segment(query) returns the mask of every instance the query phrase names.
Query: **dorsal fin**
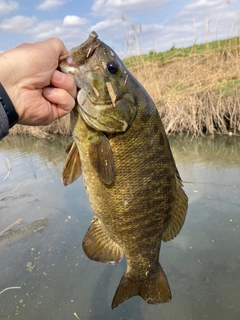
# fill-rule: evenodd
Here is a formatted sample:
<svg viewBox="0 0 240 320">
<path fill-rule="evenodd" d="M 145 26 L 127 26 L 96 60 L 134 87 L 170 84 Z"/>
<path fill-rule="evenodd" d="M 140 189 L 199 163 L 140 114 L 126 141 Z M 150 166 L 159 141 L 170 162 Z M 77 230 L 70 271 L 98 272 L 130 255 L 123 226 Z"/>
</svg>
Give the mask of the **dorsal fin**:
<svg viewBox="0 0 240 320">
<path fill-rule="evenodd" d="M 162 240 L 166 242 L 172 239 L 177 236 L 177 235 L 180 231 L 184 223 L 187 211 L 188 205 L 188 199 L 183 189 L 182 188 L 182 184 L 179 176 L 177 173 L 176 180 L 176 199 L 175 208 L 171 217 L 169 224 L 167 228 L 163 233 L 162 236 Z"/>
</svg>

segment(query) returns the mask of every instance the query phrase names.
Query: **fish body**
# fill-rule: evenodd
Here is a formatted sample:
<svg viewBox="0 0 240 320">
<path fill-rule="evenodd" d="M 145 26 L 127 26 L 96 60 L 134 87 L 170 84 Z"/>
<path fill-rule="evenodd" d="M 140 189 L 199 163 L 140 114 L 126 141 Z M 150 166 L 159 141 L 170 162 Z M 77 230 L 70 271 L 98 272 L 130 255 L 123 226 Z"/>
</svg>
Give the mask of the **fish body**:
<svg viewBox="0 0 240 320">
<path fill-rule="evenodd" d="M 62 174 L 63 184 L 68 185 L 78 178 L 82 174 L 85 187 L 94 215 L 91 225 L 83 241 L 83 249 L 87 256 L 92 260 L 115 264 L 125 256 L 127 261 L 127 269 L 119 284 L 112 303 L 112 309 L 116 308 L 119 304 L 135 295 L 139 295 L 149 303 L 153 304 L 171 301 L 171 291 L 165 274 L 159 262 L 159 257 L 161 242 L 170 240 L 178 234 L 184 222 L 187 209 L 187 197 L 183 191 L 181 181 L 160 116 L 152 100 L 140 83 L 136 80 L 113 50 L 97 38 L 97 34 L 93 32 L 87 41 L 80 46 L 71 50 L 71 57 L 60 63 L 60 69 L 72 75 L 79 89 L 76 107 L 71 113 L 71 124 L 73 135 L 73 141 L 68 148 L 68 155 Z M 76 59 L 78 51 L 81 58 Z"/>
</svg>

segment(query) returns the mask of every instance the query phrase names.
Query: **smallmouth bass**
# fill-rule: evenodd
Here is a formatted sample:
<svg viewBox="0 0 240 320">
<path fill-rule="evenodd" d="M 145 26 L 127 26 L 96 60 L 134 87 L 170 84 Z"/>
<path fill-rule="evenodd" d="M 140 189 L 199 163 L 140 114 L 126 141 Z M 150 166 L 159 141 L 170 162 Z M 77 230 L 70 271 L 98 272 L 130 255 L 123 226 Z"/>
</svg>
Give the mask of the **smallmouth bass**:
<svg viewBox="0 0 240 320">
<path fill-rule="evenodd" d="M 90 259 L 106 263 L 118 263 L 125 255 L 127 262 L 127 269 L 119 284 L 113 299 L 112 308 L 115 309 L 119 304 L 132 297 L 138 295 L 151 304 L 167 302 L 171 300 L 171 292 L 167 278 L 159 262 L 161 241 L 168 241 L 174 238 L 180 231 L 184 223 L 188 205 L 188 199 L 182 188 L 182 182 L 174 160 L 164 128 L 158 112 L 151 98 L 145 90 L 129 71 L 114 51 L 99 39 L 96 33 L 92 32 L 87 40 L 79 46 L 72 49 L 69 56 L 62 57 L 59 67 L 61 71 L 70 74 L 74 79 L 79 90 L 75 107 L 71 113 L 71 124 L 73 140 L 67 148 L 67 158 L 62 173 L 62 180 L 64 185 L 69 185 L 82 174 L 85 187 L 94 215 L 92 222 L 83 240 L 83 250 Z"/>
</svg>

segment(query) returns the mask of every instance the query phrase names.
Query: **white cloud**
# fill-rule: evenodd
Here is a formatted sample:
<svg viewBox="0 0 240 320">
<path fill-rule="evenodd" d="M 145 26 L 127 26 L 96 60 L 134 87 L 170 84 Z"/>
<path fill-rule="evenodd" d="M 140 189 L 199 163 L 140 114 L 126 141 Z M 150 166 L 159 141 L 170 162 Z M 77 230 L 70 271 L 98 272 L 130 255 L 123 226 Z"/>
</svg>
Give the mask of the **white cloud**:
<svg viewBox="0 0 240 320">
<path fill-rule="evenodd" d="M 217 8 L 218 10 L 223 8 L 227 6 L 228 6 L 228 1 L 216 0 L 197 0 L 199 1 L 195 1 L 186 6 L 186 8 L 196 11 L 194 10 L 204 10 L 205 14 L 207 9 L 215 8 L 215 9 Z"/>
<path fill-rule="evenodd" d="M 108 44 L 114 50 L 119 52 L 119 48 L 121 45 L 122 49 L 122 51 L 126 49 L 126 43 L 128 35 L 128 34 L 127 30 L 132 27 L 130 27 L 128 22 L 123 22 L 122 19 L 107 19 L 99 22 L 94 25 L 91 26 L 88 30 L 89 34 L 92 31 L 96 31 L 98 34 L 100 39 Z"/>
<path fill-rule="evenodd" d="M 63 22 L 63 26 L 81 26 L 87 23 L 88 21 L 87 19 L 83 18 L 73 15 L 68 15 L 64 18 Z"/>
<path fill-rule="evenodd" d="M 81 28 L 77 25 L 72 25 L 66 24 L 66 21 L 62 20 L 49 20 L 41 21 L 36 17 L 15 16 L 8 19 L 3 20 L 0 24 L 0 30 L 13 34 L 19 34 L 28 36 L 28 41 L 36 42 L 34 41 L 41 41 L 51 37 L 56 37 L 60 38 L 64 42 L 68 49 L 70 49 L 86 40 L 88 36 L 87 32 L 82 32 Z M 85 22 L 84 18 L 82 22 Z"/>
<path fill-rule="evenodd" d="M 81 27 L 84 23 L 88 23 L 86 19 L 75 16 L 75 17 L 79 19 L 75 19 L 76 24 L 73 24 L 73 22 L 74 18 L 71 25 L 69 22 L 70 19 L 65 17 L 63 20 L 58 20 L 44 21 L 38 22 L 34 28 L 33 27 L 32 33 L 34 37 L 34 40 L 42 40 L 46 39 L 50 37 L 58 37 L 62 39 L 62 40 L 73 39 L 77 39 L 75 43 L 75 47 L 77 42 L 77 44 L 78 44 L 81 39 L 81 38 L 85 40 L 85 36 L 83 36 L 82 32 L 79 27 L 80 25 Z M 66 22 L 67 19 L 67 24 Z"/>
<path fill-rule="evenodd" d="M 179 13 L 175 16 L 174 20 L 178 20 L 178 22 L 187 21 L 193 21 L 193 19 L 198 20 L 204 21 L 206 17 L 209 17 L 213 15 L 218 15 L 220 11 L 221 12 L 228 11 L 226 10 L 230 7 L 229 6 L 227 1 L 217 0 L 200 0 L 192 2 L 181 9 Z"/>
<path fill-rule="evenodd" d="M 39 21 L 37 17 L 33 16 L 34 17 L 19 16 L 15 16 L 8 19 L 3 20 L 0 24 L 0 30 L 11 33 L 24 34 L 32 34 L 35 39 L 41 39 L 54 36 L 66 36 L 66 34 L 79 32 L 79 30 L 76 26 L 82 25 L 88 21 L 86 19 L 75 16 L 67 16 L 62 20 L 51 20 Z M 70 17 L 74 17 L 73 19 Z"/>
<path fill-rule="evenodd" d="M 107 16 L 110 14 L 114 14 L 119 16 L 128 12 L 139 13 L 145 13 L 149 11 L 162 8 L 164 6 L 169 3 L 173 2 L 173 0 L 148 0 L 146 4 L 146 0 L 95 0 L 92 7 L 92 12 L 97 16 Z"/>
<path fill-rule="evenodd" d="M 200 0 L 196 1 L 191 1 L 191 3 L 182 8 L 179 13 L 175 15 L 171 22 L 171 26 L 174 27 L 179 26 L 179 28 L 186 26 L 192 27 L 192 34 L 193 32 L 198 43 L 205 42 L 206 40 L 210 41 L 230 37 L 237 36 L 239 32 L 239 28 L 240 22 L 238 17 L 240 13 L 238 8 L 236 12 L 232 7 L 236 0 L 227 1 L 217 0 Z"/>
<path fill-rule="evenodd" d="M 66 1 L 58 0 L 46 0 L 39 4 L 39 7 L 38 5 L 37 9 L 42 10 L 47 10 L 51 9 L 56 8 L 64 4 L 65 2 Z"/>
<path fill-rule="evenodd" d="M 3 20 L 0 24 L 0 30 L 2 30 L 10 33 L 23 34 L 27 34 L 31 33 L 31 31 L 34 25 L 37 23 L 38 19 L 35 17 L 28 17 L 22 16 L 18 15 L 20 16 L 15 16 L 11 18 Z"/>
<path fill-rule="evenodd" d="M 0 0 L 0 15 L 3 15 L 15 10 L 16 10 L 20 7 L 19 6 L 18 2 L 14 1 L 8 1 Z"/>
<path fill-rule="evenodd" d="M 70 29 L 63 26 L 61 21 L 45 21 L 38 23 L 34 29 L 32 31 L 35 40 L 43 40 L 52 37 L 58 37 L 62 39 L 67 38 L 71 38 L 76 33 L 78 29 Z"/>
<path fill-rule="evenodd" d="M 101 21 L 97 23 L 91 27 L 91 30 L 98 31 L 103 31 L 108 30 L 112 32 L 115 30 L 112 30 L 117 28 L 115 27 L 117 27 L 119 31 L 119 27 L 123 29 L 123 21 L 121 19 L 117 19 L 113 20 L 111 19 L 108 19 Z M 119 37 L 119 34 L 116 35 Z"/>
</svg>

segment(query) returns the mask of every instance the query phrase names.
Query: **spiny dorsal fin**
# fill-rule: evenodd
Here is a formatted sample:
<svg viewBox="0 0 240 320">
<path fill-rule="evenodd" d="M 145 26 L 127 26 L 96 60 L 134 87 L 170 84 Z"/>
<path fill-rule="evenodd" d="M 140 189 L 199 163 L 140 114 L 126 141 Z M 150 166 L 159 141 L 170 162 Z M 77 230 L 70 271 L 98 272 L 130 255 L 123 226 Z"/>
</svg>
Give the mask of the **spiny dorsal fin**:
<svg viewBox="0 0 240 320">
<path fill-rule="evenodd" d="M 81 174 L 81 162 L 79 152 L 76 143 L 73 141 L 67 146 L 66 151 L 68 153 L 64 166 L 62 170 L 62 183 L 66 186 L 78 179 Z"/>
<path fill-rule="evenodd" d="M 169 224 L 167 228 L 163 233 L 162 236 L 162 240 L 166 242 L 172 239 L 177 236 L 177 235 L 180 231 L 184 223 L 187 211 L 188 205 L 188 199 L 183 189 L 182 188 L 182 184 L 179 176 L 177 176 L 176 179 L 176 185 L 177 183 L 176 190 L 176 199 L 175 208 L 170 220 Z"/>
<path fill-rule="evenodd" d="M 106 136 L 99 132 L 95 132 L 97 133 L 90 138 L 89 151 L 89 158 L 91 163 L 93 167 L 96 171 L 102 182 L 108 185 L 110 185 L 115 179 L 115 172 L 114 159 L 111 147 L 109 142 Z"/>
<path fill-rule="evenodd" d="M 123 257 L 123 252 L 120 246 L 110 238 L 110 237 L 102 227 L 97 217 L 93 217 L 92 223 L 87 232 L 84 238 L 82 245 L 84 251 L 88 258 L 95 261 L 99 261 L 105 263 L 114 264 L 119 262 Z"/>
</svg>

